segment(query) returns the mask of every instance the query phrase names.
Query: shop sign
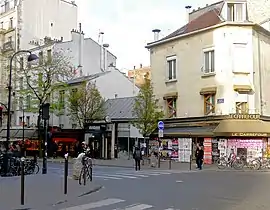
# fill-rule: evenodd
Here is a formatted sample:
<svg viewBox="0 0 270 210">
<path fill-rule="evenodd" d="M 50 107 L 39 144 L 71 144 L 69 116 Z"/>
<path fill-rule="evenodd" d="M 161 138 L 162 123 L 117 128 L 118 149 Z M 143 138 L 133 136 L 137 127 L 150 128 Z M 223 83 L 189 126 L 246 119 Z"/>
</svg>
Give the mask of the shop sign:
<svg viewBox="0 0 270 210">
<path fill-rule="evenodd" d="M 252 120 L 256 120 L 260 119 L 260 115 L 258 114 L 231 114 L 228 116 L 232 119 L 243 119 Z"/>
<path fill-rule="evenodd" d="M 267 135 L 267 133 L 251 133 L 247 132 L 243 133 L 239 132 L 241 133 L 232 133 L 232 136 L 248 137 L 266 137 Z"/>
</svg>

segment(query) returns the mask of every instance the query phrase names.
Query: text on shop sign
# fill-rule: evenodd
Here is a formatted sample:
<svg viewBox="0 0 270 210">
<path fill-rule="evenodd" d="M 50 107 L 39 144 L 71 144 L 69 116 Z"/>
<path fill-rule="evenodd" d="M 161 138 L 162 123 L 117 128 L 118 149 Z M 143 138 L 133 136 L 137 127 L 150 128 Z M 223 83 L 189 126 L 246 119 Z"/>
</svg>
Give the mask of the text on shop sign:
<svg viewBox="0 0 270 210">
<path fill-rule="evenodd" d="M 255 137 L 263 137 L 267 136 L 267 133 L 232 133 L 232 136 L 247 136 L 252 137 L 250 136 Z"/>
<path fill-rule="evenodd" d="M 229 115 L 231 119 L 253 119 L 255 120 L 260 119 L 260 115 L 256 114 L 231 114 Z"/>
</svg>

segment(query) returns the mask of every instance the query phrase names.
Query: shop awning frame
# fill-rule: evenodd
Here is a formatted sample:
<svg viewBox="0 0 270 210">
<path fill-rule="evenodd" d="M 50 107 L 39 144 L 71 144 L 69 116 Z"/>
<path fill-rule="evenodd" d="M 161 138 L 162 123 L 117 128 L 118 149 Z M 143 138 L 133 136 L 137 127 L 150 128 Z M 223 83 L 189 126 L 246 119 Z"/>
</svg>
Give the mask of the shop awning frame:
<svg viewBox="0 0 270 210">
<path fill-rule="evenodd" d="M 241 120 L 229 119 L 227 120 L 222 120 L 219 124 L 214 130 L 214 135 L 217 136 L 240 136 L 259 137 L 263 137 L 270 136 L 270 124 L 269 122 L 265 122 L 261 120 Z"/>
</svg>

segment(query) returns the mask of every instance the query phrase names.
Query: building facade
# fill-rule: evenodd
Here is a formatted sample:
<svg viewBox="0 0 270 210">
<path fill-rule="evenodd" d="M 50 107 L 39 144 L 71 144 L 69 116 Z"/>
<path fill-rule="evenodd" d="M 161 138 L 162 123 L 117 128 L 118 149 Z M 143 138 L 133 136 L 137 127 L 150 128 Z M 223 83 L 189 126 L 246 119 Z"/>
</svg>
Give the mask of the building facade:
<svg viewBox="0 0 270 210">
<path fill-rule="evenodd" d="M 239 154 L 242 150 L 247 156 L 247 148 L 253 151 L 255 147 L 259 148 L 256 154 L 266 150 L 270 128 L 268 124 L 270 113 L 270 99 L 267 93 L 270 78 L 268 74 L 270 66 L 266 59 L 270 51 L 270 32 L 256 22 L 256 14 L 252 13 L 250 0 L 238 2 L 222 1 L 189 13 L 189 23 L 166 37 L 146 45 L 150 52 L 152 75 L 155 95 L 159 98 L 167 118 L 164 133 L 164 137 L 188 138 L 194 142 L 205 142 L 205 153 L 210 163 L 212 159 L 212 154 L 227 155 L 232 149 Z M 235 143 L 230 147 L 226 147 L 226 152 L 220 150 L 221 144 L 225 144 L 222 139 L 226 139 L 226 146 L 232 142 L 247 142 L 242 144 Z M 187 156 L 191 155 L 192 145 L 191 142 L 188 147 Z M 212 144 L 215 145 L 215 152 L 212 151 Z M 238 149 L 246 145 L 243 150 Z M 263 17 L 257 18 L 260 22 Z"/>
</svg>

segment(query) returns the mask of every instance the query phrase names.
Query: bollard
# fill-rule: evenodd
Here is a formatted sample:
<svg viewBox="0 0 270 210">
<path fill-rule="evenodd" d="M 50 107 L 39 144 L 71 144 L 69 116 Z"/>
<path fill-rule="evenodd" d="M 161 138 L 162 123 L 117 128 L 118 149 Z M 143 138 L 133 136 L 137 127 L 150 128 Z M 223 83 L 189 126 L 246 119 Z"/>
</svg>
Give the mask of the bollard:
<svg viewBox="0 0 270 210">
<path fill-rule="evenodd" d="M 192 169 L 192 155 L 190 155 L 190 164 L 189 165 L 191 171 Z"/>
<path fill-rule="evenodd" d="M 68 181 L 68 153 L 66 153 L 65 156 L 64 171 L 64 193 L 66 196 L 67 193 L 68 183 L 67 179 Z"/>
<path fill-rule="evenodd" d="M 160 168 L 160 156 L 158 156 L 158 168 Z"/>
<path fill-rule="evenodd" d="M 25 188 L 24 190 L 25 186 L 25 159 L 23 156 L 21 159 L 21 205 L 24 205 L 25 197 Z"/>
<path fill-rule="evenodd" d="M 171 157 L 169 160 L 169 169 L 171 169 Z"/>
</svg>

